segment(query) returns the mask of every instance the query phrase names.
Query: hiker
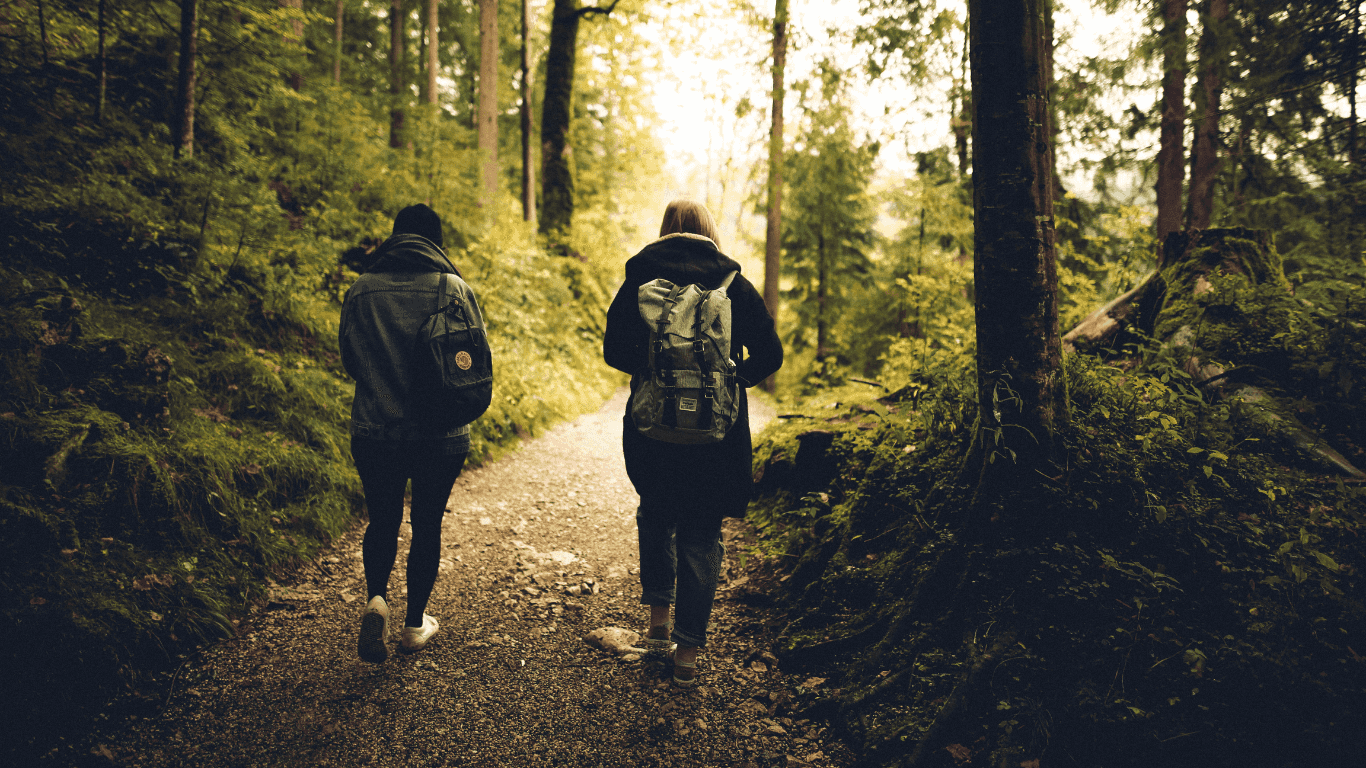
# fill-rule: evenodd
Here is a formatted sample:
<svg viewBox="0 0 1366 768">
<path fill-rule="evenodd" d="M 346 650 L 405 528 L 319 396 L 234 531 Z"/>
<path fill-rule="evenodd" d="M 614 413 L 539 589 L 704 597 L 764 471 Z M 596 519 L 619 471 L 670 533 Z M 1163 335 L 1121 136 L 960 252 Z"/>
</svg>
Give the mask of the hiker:
<svg viewBox="0 0 1366 768">
<path fill-rule="evenodd" d="M 473 295 L 444 251 L 441 217 L 424 204 L 405 207 L 395 219 L 392 235 L 376 249 L 370 266 L 345 295 L 341 316 L 340 343 L 344 368 L 356 381 L 351 424 L 351 450 L 362 484 L 369 517 L 362 548 L 368 602 L 363 613 L 358 643 L 359 657 L 375 664 L 386 660 L 389 614 L 387 595 L 389 577 L 395 563 L 406 486 L 411 479 L 411 545 L 407 563 L 406 617 L 400 638 L 400 649 L 410 653 L 424 648 L 438 630 L 439 622 L 425 611 L 438 574 L 442 518 L 455 481 L 462 469 L 470 447 L 469 428 L 427 385 L 424 366 L 432 366 L 431 380 L 439 374 L 418 338 L 445 292 L 453 289 L 479 313 Z"/>
<path fill-rule="evenodd" d="M 673 662 L 673 683 L 684 688 L 697 683 L 696 658 L 705 641 L 724 552 L 720 531 L 723 517 L 743 517 L 752 493 L 752 451 L 745 389 L 760 383 L 781 368 L 783 353 L 773 320 L 756 288 L 740 273 L 740 265 L 721 252 L 713 219 L 705 207 L 690 200 L 676 200 L 667 206 L 658 238 L 625 263 L 626 280 L 609 307 L 604 342 L 604 358 L 610 366 L 632 375 L 631 394 L 624 420 L 623 449 L 627 473 L 641 499 L 637 514 L 642 603 L 651 607 L 645 643 L 651 650 L 665 651 Z M 732 395 L 724 385 L 694 397 L 669 388 L 663 391 L 664 404 L 677 409 L 659 420 L 645 412 L 655 407 L 651 365 L 651 325 L 644 320 L 644 295 L 651 291 L 668 293 L 682 304 L 699 299 L 700 291 L 717 291 L 728 281 L 723 294 L 729 299 L 729 360 L 712 361 L 717 372 L 733 363 L 734 422 L 726 427 L 724 411 Z M 704 310 L 698 309 L 696 323 L 684 317 L 683 325 L 700 325 Z M 712 313 L 707 321 L 722 329 L 725 323 Z M 698 342 L 698 349 L 710 348 L 719 338 Z M 686 420 L 697 418 L 696 428 L 680 429 Z M 681 293 L 673 289 L 696 285 L 697 289 Z M 633 418 L 633 405 L 642 412 Z"/>
</svg>

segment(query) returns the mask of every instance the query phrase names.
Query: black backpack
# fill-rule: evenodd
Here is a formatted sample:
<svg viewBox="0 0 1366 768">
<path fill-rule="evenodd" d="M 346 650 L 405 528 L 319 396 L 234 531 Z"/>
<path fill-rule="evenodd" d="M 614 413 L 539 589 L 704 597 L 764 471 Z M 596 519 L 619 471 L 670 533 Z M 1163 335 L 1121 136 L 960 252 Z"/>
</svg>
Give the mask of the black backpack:
<svg viewBox="0 0 1366 768">
<path fill-rule="evenodd" d="M 432 361 L 427 374 L 426 396 L 434 398 L 443 422 L 459 425 L 471 423 L 484 413 L 491 403 L 493 376 L 492 358 L 482 314 L 472 289 L 456 274 L 442 273 L 438 275 L 437 308 L 424 322 L 418 333 L 418 359 L 428 359 Z"/>
</svg>

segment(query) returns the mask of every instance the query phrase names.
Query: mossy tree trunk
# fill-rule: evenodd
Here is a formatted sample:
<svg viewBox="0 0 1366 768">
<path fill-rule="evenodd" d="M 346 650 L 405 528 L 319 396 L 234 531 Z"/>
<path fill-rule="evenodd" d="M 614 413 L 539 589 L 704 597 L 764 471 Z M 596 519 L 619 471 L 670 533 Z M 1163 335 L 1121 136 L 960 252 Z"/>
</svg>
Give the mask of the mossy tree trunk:
<svg viewBox="0 0 1366 768">
<path fill-rule="evenodd" d="M 973 116 L 973 165 L 979 426 L 977 455 L 982 458 L 975 508 L 999 507 L 1004 493 L 1025 490 L 1043 474 L 1058 450 L 1056 435 L 1067 419 L 1066 393 L 1061 368 L 1053 207 L 1053 169 L 1046 30 L 1047 0 L 975 0 L 970 4 Z"/>
<path fill-rule="evenodd" d="M 1181 205 L 1184 182 L 1184 149 L 1186 50 L 1186 0 L 1163 0 L 1163 11 L 1165 23 L 1162 35 L 1163 49 L 1163 71 L 1162 104 L 1156 189 L 1158 210 L 1156 226 L 1159 241 L 1181 228 Z"/>
<path fill-rule="evenodd" d="M 1229 12 L 1228 0 L 1207 0 L 1202 15 L 1203 27 L 1200 40 L 1198 85 L 1195 90 L 1195 134 L 1191 151 L 1191 176 L 1186 215 L 1186 229 L 1204 229 L 1209 227 L 1213 210 L 1215 184 L 1220 170 L 1219 149 L 1219 124 L 1222 89 L 1222 77 L 1228 55 L 1228 44 L 1223 38 L 1223 28 Z"/>
<path fill-rule="evenodd" d="M 531 18 L 528 0 L 521 0 L 521 45 L 520 56 L 521 74 L 519 114 L 522 146 L 522 181 L 521 196 L 523 216 L 524 221 L 536 223 L 536 212 L 534 186 L 535 180 L 532 146 L 531 82 L 530 54 L 528 42 L 530 22 Z"/>
<path fill-rule="evenodd" d="M 573 212 L 574 183 L 569 130 L 572 117 L 572 102 L 578 26 L 582 17 L 594 13 L 607 15 L 616 7 L 616 1 L 606 7 L 580 7 L 578 0 L 554 0 L 546 66 L 546 79 L 542 110 L 542 208 L 538 231 L 548 233 L 564 230 L 570 226 Z"/>
<path fill-rule="evenodd" d="M 176 106 L 174 132 L 174 157 L 188 159 L 194 155 L 194 128 L 198 18 L 198 0 L 181 0 L 180 41 L 179 67 L 176 92 Z"/>
<path fill-rule="evenodd" d="M 764 302 L 771 316 L 777 319 L 779 311 L 779 280 L 780 274 L 783 141 L 783 109 L 785 97 L 785 65 L 787 42 L 788 0 L 776 0 L 773 24 L 771 118 L 768 159 L 766 238 L 765 243 Z M 776 386 L 776 377 L 770 376 L 764 383 L 764 388 L 772 393 Z"/>
</svg>

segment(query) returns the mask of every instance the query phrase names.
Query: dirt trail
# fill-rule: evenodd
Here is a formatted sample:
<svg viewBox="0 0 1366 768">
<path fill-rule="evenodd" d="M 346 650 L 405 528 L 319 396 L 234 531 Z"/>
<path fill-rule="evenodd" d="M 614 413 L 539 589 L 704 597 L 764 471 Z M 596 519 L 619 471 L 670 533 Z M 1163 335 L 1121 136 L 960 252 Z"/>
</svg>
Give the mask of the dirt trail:
<svg viewBox="0 0 1366 768">
<path fill-rule="evenodd" d="M 624 389 L 595 413 L 558 427 L 496 463 L 464 473 L 454 489 L 445 523 L 441 572 L 428 611 L 441 621 L 441 631 L 426 650 L 410 656 L 394 653 L 382 666 L 360 662 L 355 653 L 356 630 L 365 597 L 358 530 L 285 584 L 274 585 L 271 603 L 244 622 L 237 637 L 208 650 L 182 668 L 160 714 L 112 726 L 91 753 L 100 763 L 128 766 L 695 766 L 846 765 L 851 756 L 816 724 L 792 720 L 788 703 L 797 686 L 818 687 L 819 682 L 788 675 L 759 657 L 774 632 L 739 555 L 740 522 L 727 522 L 728 555 L 709 648 L 699 659 L 703 685 L 687 692 L 670 686 L 664 662 L 610 654 L 584 644 L 585 633 L 608 625 L 643 632 L 647 613 L 640 604 L 633 514 L 638 500 L 626 476 L 619 448 Z M 403 616 L 405 540 L 390 591 L 393 616 Z M 756 431 L 773 415 L 755 402 Z"/>
</svg>

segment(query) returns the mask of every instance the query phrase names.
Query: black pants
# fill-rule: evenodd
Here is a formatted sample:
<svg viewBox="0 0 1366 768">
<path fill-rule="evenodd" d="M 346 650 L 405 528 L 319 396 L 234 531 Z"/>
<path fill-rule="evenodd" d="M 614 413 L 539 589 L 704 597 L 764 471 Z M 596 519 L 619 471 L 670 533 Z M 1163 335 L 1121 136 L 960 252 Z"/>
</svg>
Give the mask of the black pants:
<svg viewBox="0 0 1366 768">
<path fill-rule="evenodd" d="M 405 626 L 419 626 L 437 577 L 441 544 L 441 524 L 452 488 L 464 465 L 467 453 L 451 453 L 446 441 L 386 441 L 353 436 L 351 445 L 353 457 L 362 482 L 369 518 L 362 549 L 368 597 L 381 596 L 387 600 L 387 586 L 397 555 L 397 539 L 403 516 L 405 490 L 411 478 L 411 544 L 407 564 L 408 595 Z"/>
</svg>

